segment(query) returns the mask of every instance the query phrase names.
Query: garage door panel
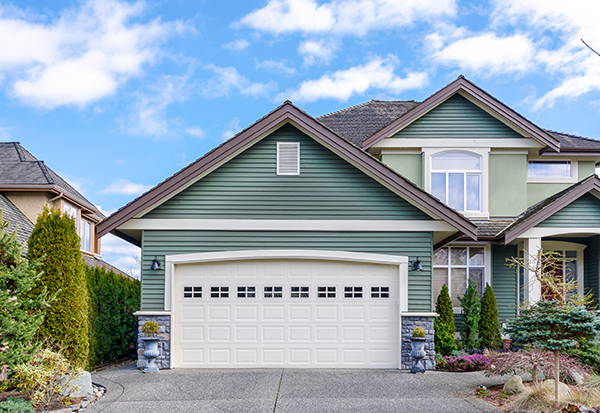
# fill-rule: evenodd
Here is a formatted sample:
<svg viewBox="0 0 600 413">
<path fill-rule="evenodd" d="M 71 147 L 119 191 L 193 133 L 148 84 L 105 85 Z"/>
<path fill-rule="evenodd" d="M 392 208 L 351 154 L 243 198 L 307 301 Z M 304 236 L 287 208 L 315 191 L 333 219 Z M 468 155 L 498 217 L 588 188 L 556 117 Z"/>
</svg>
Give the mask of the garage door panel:
<svg viewBox="0 0 600 413">
<path fill-rule="evenodd" d="M 174 367 L 202 368 L 237 367 L 324 367 L 391 368 L 398 367 L 398 266 L 311 260 L 248 261 L 176 265 L 174 276 L 173 343 L 172 354 Z M 184 298 L 184 286 L 202 287 L 202 297 Z M 318 298 L 319 287 L 335 287 L 335 297 Z M 265 286 L 275 293 L 274 287 L 281 287 L 281 297 L 265 297 Z M 211 297 L 211 287 L 219 287 L 220 297 Z M 371 286 L 377 286 L 377 298 L 371 295 Z M 228 297 L 221 296 L 222 287 L 228 287 Z M 252 290 L 254 296 L 244 295 Z"/>
</svg>

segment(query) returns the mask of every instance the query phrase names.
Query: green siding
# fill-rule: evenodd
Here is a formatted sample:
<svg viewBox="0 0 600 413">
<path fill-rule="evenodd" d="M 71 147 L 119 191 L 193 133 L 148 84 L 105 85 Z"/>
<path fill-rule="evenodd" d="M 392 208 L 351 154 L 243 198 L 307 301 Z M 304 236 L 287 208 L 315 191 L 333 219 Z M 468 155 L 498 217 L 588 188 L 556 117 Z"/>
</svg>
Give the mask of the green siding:
<svg viewBox="0 0 600 413">
<path fill-rule="evenodd" d="M 584 293 L 593 292 L 594 304 L 595 307 L 598 303 L 598 299 L 600 272 L 599 258 L 600 254 L 600 243 L 599 236 L 594 236 L 587 239 L 587 247 L 584 251 Z"/>
<path fill-rule="evenodd" d="M 420 188 L 423 189 L 423 155 L 419 154 L 382 154 L 382 162 L 404 177 L 408 179 Z"/>
<path fill-rule="evenodd" d="M 520 138 L 524 137 L 460 95 L 456 94 L 408 126 L 391 137 L 395 138 Z"/>
<path fill-rule="evenodd" d="M 526 182 L 528 163 L 526 154 L 517 155 L 492 154 L 489 157 L 489 211 L 491 217 L 512 217 L 517 216 L 527 209 L 527 199 L 523 195 L 527 190 L 527 180 Z"/>
<path fill-rule="evenodd" d="M 355 219 L 430 220 L 430 217 L 324 147 L 291 125 L 287 124 L 276 131 L 171 199 L 146 214 L 143 218 L 258 219 Z M 300 142 L 300 176 L 276 176 L 276 142 Z"/>
<path fill-rule="evenodd" d="M 496 298 L 501 322 L 510 319 L 515 318 L 517 314 L 517 297 L 518 287 L 516 270 L 506 265 L 506 258 L 513 256 L 517 256 L 517 247 L 513 245 L 492 245 L 492 280 L 491 284 Z"/>
<path fill-rule="evenodd" d="M 579 198 L 556 213 L 552 216 L 537 225 L 537 227 L 574 227 L 578 228 L 585 227 L 600 227 L 600 200 L 594 196 L 588 193 Z"/>
<path fill-rule="evenodd" d="M 145 230 L 143 234 L 142 247 L 142 291 L 141 306 L 142 310 L 162 310 L 164 306 L 164 269 L 152 271 L 150 267 L 155 255 L 164 263 L 164 255 L 205 252 L 245 250 L 280 249 L 303 249 L 348 251 L 408 256 L 411 263 L 419 257 L 425 270 L 419 272 L 409 271 L 409 311 L 432 311 L 431 283 L 432 234 L 426 232 L 410 233 L 387 232 L 383 233 L 371 232 L 333 232 L 299 231 L 280 232 L 276 231 L 267 232 L 251 231 L 167 231 Z"/>
</svg>

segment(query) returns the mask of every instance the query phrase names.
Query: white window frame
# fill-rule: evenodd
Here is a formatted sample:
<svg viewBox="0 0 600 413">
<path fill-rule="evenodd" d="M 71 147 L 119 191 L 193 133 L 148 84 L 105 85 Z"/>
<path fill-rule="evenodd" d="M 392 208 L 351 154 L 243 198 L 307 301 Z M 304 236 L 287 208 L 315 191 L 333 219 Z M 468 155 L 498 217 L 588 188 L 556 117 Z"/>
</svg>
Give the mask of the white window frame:
<svg viewBox="0 0 600 413">
<path fill-rule="evenodd" d="M 527 183 L 574 183 L 578 182 L 578 161 L 570 159 L 563 158 L 559 158 L 555 159 L 554 156 L 552 159 L 544 158 L 545 159 L 535 158 L 528 158 L 527 167 Z M 571 165 L 571 177 L 529 177 L 529 165 L 531 161 L 542 162 L 554 162 L 552 161 L 569 162 Z"/>
<path fill-rule="evenodd" d="M 451 254 L 448 255 L 448 265 L 432 265 L 432 268 L 447 268 L 447 285 L 451 299 L 452 299 L 451 268 L 465 268 L 467 279 L 466 281 L 468 286 L 469 267 L 478 268 L 483 268 L 482 283 L 481 287 L 482 295 L 485 290 L 486 283 L 491 283 L 490 275 L 491 275 L 491 245 L 457 245 L 452 244 L 442 248 L 467 248 L 467 261 L 466 265 L 451 265 Z M 474 265 L 469 265 L 468 260 L 470 248 L 484 248 L 484 266 Z M 453 312 L 458 315 L 461 311 L 461 307 L 453 307 Z M 434 303 L 437 298 L 438 291 L 433 294 L 437 296 L 432 297 Z M 432 278 L 433 276 L 433 270 L 432 272 Z"/>
<path fill-rule="evenodd" d="M 463 215 L 469 218 L 489 219 L 489 165 L 489 154 L 491 151 L 491 147 L 471 148 L 463 148 L 459 147 L 455 148 L 444 147 L 442 148 L 423 148 L 422 151 L 424 159 L 423 168 L 424 185 L 426 192 L 431 193 L 432 158 L 437 155 L 448 153 L 462 153 L 480 157 L 481 162 L 480 181 L 480 197 L 481 211 L 460 211 Z"/>
<path fill-rule="evenodd" d="M 300 175 L 300 142 L 277 142 L 276 165 L 276 174 L 286 176 L 286 175 L 291 176 L 295 176 Z M 296 146 L 297 157 L 296 161 L 297 169 L 295 173 L 285 173 L 280 171 L 280 148 L 283 146 Z"/>
<path fill-rule="evenodd" d="M 79 234 L 80 230 L 79 225 L 79 208 L 65 201 L 63 201 L 63 213 L 68 216 L 74 220 L 77 234 Z"/>
<path fill-rule="evenodd" d="M 93 227 L 92 223 L 81 217 L 79 226 L 80 246 L 80 250 L 91 253 L 93 249 L 92 234 L 92 227 Z M 86 250 L 86 242 L 89 244 Z"/>
</svg>

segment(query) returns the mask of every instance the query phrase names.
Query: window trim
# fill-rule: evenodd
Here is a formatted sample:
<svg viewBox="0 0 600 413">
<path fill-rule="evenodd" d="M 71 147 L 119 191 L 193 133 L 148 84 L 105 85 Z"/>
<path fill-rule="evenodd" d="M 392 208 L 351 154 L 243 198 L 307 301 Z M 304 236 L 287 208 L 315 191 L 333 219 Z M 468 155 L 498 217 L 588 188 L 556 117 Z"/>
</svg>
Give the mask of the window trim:
<svg viewBox="0 0 600 413">
<path fill-rule="evenodd" d="M 562 158 L 557 159 L 553 159 L 527 158 L 527 183 L 533 183 L 531 184 L 542 183 L 574 183 L 578 182 L 578 162 L 577 160 Z M 529 177 L 529 166 L 532 161 L 541 162 L 569 162 L 571 165 L 571 177 Z"/>
<path fill-rule="evenodd" d="M 93 223 L 81 217 L 79 226 L 80 228 L 79 234 L 80 240 L 80 250 L 89 253 L 93 253 L 94 246 L 93 245 L 93 235 L 92 237 L 93 229 Z M 85 249 L 85 243 L 87 240 L 89 243 L 89 249 Z M 84 228 L 89 228 L 89 231 L 86 235 L 86 231 L 84 231 Z M 87 235 L 87 239 L 83 238 Z"/>
<path fill-rule="evenodd" d="M 468 218 L 489 219 L 489 155 L 491 151 L 491 147 L 476 147 L 472 148 L 462 147 L 454 148 L 446 147 L 444 148 L 422 148 L 423 160 L 423 167 L 424 187 L 425 191 L 431 194 L 432 157 L 446 153 L 462 153 L 474 156 L 479 156 L 481 161 L 480 182 L 480 193 L 481 211 L 462 211 L 461 214 Z"/>
</svg>

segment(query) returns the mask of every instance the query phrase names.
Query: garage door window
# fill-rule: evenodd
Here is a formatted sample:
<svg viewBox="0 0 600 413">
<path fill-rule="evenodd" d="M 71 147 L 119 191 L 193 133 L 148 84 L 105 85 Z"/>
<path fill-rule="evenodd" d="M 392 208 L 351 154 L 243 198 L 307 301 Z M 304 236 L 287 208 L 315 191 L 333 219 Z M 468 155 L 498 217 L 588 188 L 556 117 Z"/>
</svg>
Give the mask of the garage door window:
<svg viewBox="0 0 600 413">
<path fill-rule="evenodd" d="M 283 298 L 283 287 L 281 286 L 264 286 L 264 298 Z"/>
<path fill-rule="evenodd" d="M 211 289 L 211 298 L 229 298 L 229 287 L 227 286 L 212 286 Z"/>
<path fill-rule="evenodd" d="M 363 287 L 361 286 L 348 286 L 344 287 L 344 297 L 347 298 L 362 298 L 363 296 Z"/>
<path fill-rule="evenodd" d="M 318 287 L 318 298 L 335 298 L 336 296 L 336 287 L 334 286 L 324 286 L 322 287 Z"/>
<path fill-rule="evenodd" d="M 387 286 L 380 286 L 376 287 L 371 287 L 371 298 L 380 299 L 390 298 L 389 297 L 389 287 Z"/>
<path fill-rule="evenodd" d="M 190 298 L 202 298 L 202 287 L 200 286 L 184 286 L 184 288 L 183 297 L 187 299 Z"/>
<path fill-rule="evenodd" d="M 291 289 L 291 298 L 309 298 L 309 287 L 307 286 L 292 286 Z"/>
<path fill-rule="evenodd" d="M 256 294 L 256 287 L 254 286 L 238 286 L 237 289 L 237 297 L 240 298 L 255 298 Z"/>
</svg>

